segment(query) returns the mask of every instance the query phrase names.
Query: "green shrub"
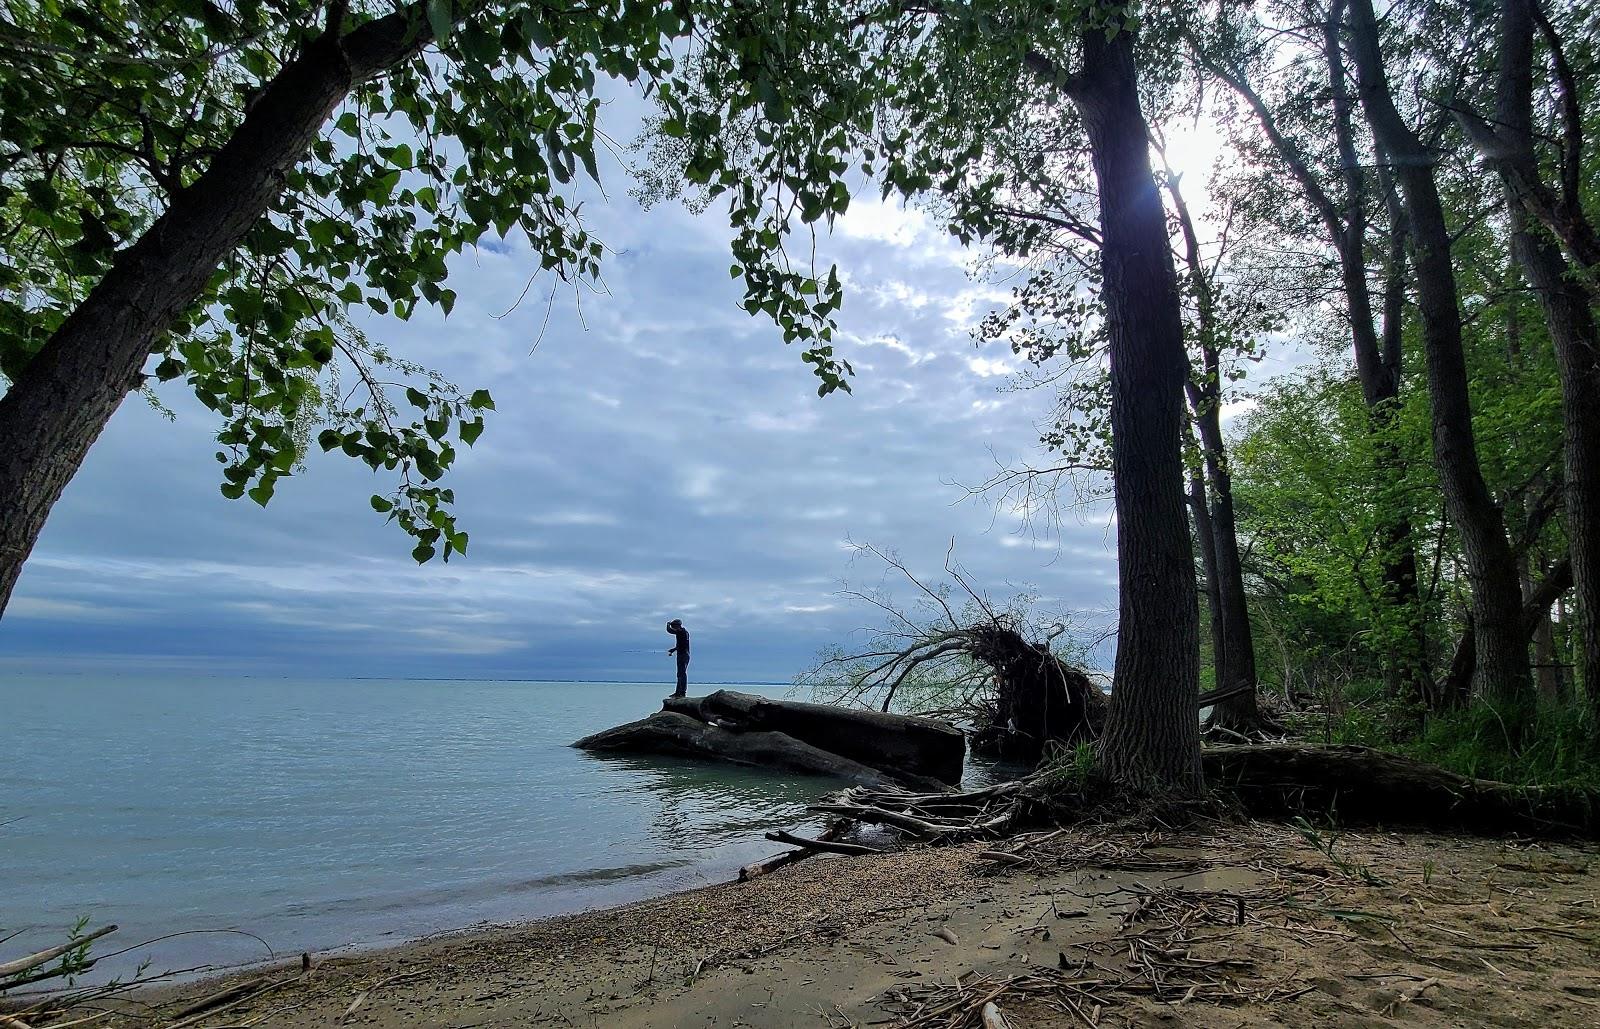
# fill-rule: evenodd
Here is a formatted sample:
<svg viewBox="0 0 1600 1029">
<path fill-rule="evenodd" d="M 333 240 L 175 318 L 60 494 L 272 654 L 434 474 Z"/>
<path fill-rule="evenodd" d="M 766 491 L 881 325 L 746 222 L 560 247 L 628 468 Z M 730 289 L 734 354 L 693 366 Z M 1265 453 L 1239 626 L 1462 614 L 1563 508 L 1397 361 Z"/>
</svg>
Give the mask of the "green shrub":
<svg viewBox="0 0 1600 1029">
<path fill-rule="evenodd" d="M 1514 707 L 1497 706 L 1482 700 L 1462 709 L 1429 717 L 1419 736 L 1399 749 L 1410 755 L 1470 776 L 1521 784 L 1581 783 L 1600 785 L 1600 736 L 1582 704 L 1543 704 Z"/>
</svg>

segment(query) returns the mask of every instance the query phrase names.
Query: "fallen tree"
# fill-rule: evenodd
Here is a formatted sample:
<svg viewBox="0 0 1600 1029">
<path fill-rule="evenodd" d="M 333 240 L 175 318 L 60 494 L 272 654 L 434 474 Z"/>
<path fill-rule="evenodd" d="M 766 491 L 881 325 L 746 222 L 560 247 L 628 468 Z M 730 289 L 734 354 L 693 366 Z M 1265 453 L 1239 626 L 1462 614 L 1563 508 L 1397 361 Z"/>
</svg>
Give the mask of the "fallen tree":
<svg viewBox="0 0 1600 1029">
<path fill-rule="evenodd" d="M 945 790 L 960 778 L 966 744 L 960 730 L 932 719 L 769 700 L 726 690 L 705 698 L 668 698 L 661 712 L 575 741 L 574 748 L 596 752 L 662 754 L 777 768 L 846 779 L 867 786 L 913 786 L 920 789 Z M 939 776 L 926 774 L 916 769 L 937 769 Z"/>
<path fill-rule="evenodd" d="M 877 768 L 916 777 L 932 778 L 952 785 L 960 781 L 965 759 L 966 740 L 959 729 L 936 719 L 765 698 L 721 689 L 703 698 L 666 698 L 662 707 L 742 734 L 754 731 L 780 732 L 827 751 Z"/>
<path fill-rule="evenodd" d="M 1427 763 L 1368 747 L 1279 744 L 1211 746 L 1203 750 L 1205 773 L 1212 786 L 1232 793 L 1253 816 L 1320 815 L 1335 817 L 1342 824 L 1397 825 L 1494 836 L 1512 834 L 1600 838 L 1600 789 L 1576 785 L 1522 786 L 1464 776 Z"/>
<path fill-rule="evenodd" d="M 977 591 L 947 555 L 944 569 L 950 582 L 931 586 L 911 572 L 897 556 L 863 544 L 857 550 L 876 559 L 911 588 L 921 601 L 906 607 L 884 592 L 844 591 L 887 614 L 887 624 L 867 631 L 866 645 L 854 653 L 841 650 L 825 656 L 799 680 L 816 694 L 850 705 L 872 706 L 886 713 L 899 697 L 904 706 L 956 719 L 969 727 L 973 751 L 1016 762 L 1035 763 L 1054 746 L 1069 746 L 1098 737 L 1106 715 L 1106 694 L 1085 674 L 1053 651 L 1053 644 L 1068 631 L 1066 624 L 1040 625 L 1027 614 L 1028 597 L 1022 596 L 1002 608 Z"/>
</svg>

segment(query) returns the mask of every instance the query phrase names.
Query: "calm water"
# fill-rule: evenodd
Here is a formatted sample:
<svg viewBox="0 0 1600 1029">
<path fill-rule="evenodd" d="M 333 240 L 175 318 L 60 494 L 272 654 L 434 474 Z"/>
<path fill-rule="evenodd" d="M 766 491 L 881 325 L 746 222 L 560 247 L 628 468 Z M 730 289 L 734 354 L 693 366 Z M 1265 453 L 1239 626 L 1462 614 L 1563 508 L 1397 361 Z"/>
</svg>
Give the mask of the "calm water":
<svg viewBox="0 0 1600 1029">
<path fill-rule="evenodd" d="M 387 943 L 483 921 L 509 921 L 611 903 L 728 878 L 740 864 L 775 851 L 763 832 L 804 822 L 804 807 L 836 782 L 664 759 L 598 759 L 565 746 L 584 734 L 655 711 L 664 690 L 658 685 L 508 682 L 248 679 L 164 682 L 47 677 L 0 679 L 0 935 L 28 930 L 3 948 L 8 955 L 55 943 L 79 916 L 120 924 L 119 946 L 188 930 L 234 928 L 259 936 L 277 953 Z M 149 956 L 157 969 L 271 957 L 263 943 L 242 935 L 185 935 L 107 962 L 116 973 Z M 740 687 L 780 697 L 783 687 Z"/>
</svg>

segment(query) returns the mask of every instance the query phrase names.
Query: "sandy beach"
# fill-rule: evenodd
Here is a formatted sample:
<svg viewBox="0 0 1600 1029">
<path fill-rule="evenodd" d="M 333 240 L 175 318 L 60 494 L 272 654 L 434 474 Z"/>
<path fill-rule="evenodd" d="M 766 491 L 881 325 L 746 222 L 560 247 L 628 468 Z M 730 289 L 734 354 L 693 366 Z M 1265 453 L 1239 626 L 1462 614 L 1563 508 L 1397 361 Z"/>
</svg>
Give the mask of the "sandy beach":
<svg viewBox="0 0 1600 1029">
<path fill-rule="evenodd" d="M 988 1003 L 1014 1027 L 1054 1025 L 1592 1026 L 1600 1023 L 1600 848 L 1393 834 L 1309 835 L 1279 824 L 1249 822 L 1176 833 L 1085 828 L 991 844 L 1016 856 L 998 860 L 980 844 L 854 857 L 819 857 L 755 879 L 525 925 L 448 934 L 378 952 L 329 958 L 143 993 L 115 1004 L 97 1025 L 467 1027 L 524 1025 L 603 1026 L 979 1026 Z"/>
</svg>

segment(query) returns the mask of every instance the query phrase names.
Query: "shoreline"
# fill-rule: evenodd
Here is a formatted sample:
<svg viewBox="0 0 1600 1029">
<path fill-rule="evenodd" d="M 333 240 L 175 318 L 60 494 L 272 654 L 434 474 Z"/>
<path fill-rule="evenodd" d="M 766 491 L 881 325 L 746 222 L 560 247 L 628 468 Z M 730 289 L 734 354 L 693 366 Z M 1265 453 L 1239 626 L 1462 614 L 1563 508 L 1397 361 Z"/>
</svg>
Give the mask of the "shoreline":
<svg viewBox="0 0 1600 1029">
<path fill-rule="evenodd" d="M 976 1021 L 926 1020 L 930 1010 L 963 1017 L 967 1001 L 988 995 L 1017 1025 L 1094 1024 L 1255 1025 L 1259 1024 L 1600 1025 L 1600 847 L 1389 834 L 1306 836 L 1278 824 L 1250 823 L 1165 834 L 1085 827 L 1034 838 L 1012 862 L 985 859 L 982 843 L 855 857 L 817 856 L 749 882 L 720 883 L 625 904 L 509 925 L 456 929 L 381 950 L 316 958 L 304 973 L 296 962 L 144 989 L 120 1002 L 101 1025 L 145 1025 L 229 988 L 251 987 L 186 1024 L 270 1026 L 313 1024 L 452 1027 L 535 1024 L 630 1026 L 973 1025 Z"/>
</svg>

